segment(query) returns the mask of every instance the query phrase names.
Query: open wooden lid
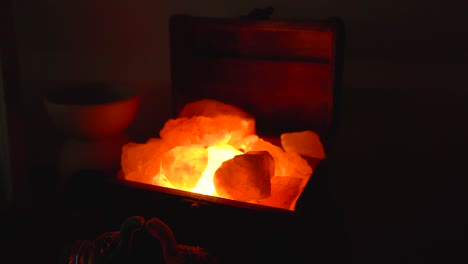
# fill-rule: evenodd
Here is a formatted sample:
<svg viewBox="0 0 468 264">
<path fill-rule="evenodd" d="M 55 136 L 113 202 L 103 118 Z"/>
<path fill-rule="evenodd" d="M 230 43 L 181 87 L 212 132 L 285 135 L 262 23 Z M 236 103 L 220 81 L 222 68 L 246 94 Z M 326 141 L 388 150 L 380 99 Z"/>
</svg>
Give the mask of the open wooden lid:
<svg viewBox="0 0 468 264">
<path fill-rule="evenodd" d="M 339 19 L 304 21 L 285 21 L 198 17 L 186 15 L 173 15 L 170 20 L 171 75 L 175 109 L 174 117 L 187 102 L 205 98 L 212 98 L 243 108 L 255 117 L 258 135 L 278 136 L 285 132 L 308 130 L 314 130 L 321 136 L 326 145 L 332 135 L 336 121 L 339 106 L 338 101 L 341 85 L 344 34 L 343 25 Z"/>
</svg>

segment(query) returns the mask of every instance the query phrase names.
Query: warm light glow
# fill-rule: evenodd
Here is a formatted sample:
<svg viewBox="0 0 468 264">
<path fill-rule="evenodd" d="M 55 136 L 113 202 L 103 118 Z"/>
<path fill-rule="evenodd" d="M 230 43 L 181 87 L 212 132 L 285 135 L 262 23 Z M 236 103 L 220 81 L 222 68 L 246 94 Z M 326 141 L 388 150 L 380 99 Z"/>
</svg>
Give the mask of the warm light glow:
<svg viewBox="0 0 468 264">
<path fill-rule="evenodd" d="M 322 148 L 318 137 L 311 131 L 283 134 L 281 146 L 274 145 L 255 134 L 255 120 L 241 110 L 217 101 L 204 100 L 190 105 L 182 111 L 183 117 L 169 120 L 160 132 L 161 138 L 151 138 L 144 144 L 130 143 L 122 148 L 122 169 L 125 174 L 125 179 L 190 192 L 293 210 L 296 202 L 308 181 L 313 171 L 305 159 L 299 154 L 303 147 Z M 304 154 L 314 158 L 323 158 L 321 148 Z"/>
<path fill-rule="evenodd" d="M 243 154 L 243 152 L 234 148 L 233 146 L 226 144 L 222 144 L 220 145 L 212 146 L 207 148 L 208 154 L 208 163 L 205 170 L 203 171 L 202 176 L 198 181 L 197 185 L 191 189 L 187 189 L 184 191 L 188 191 L 201 194 L 213 196 L 219 196 L 216 192 L 215 187 L 213 182 L 213 178 L 216 171 L 222 164 L 225 161 L 232 159 L 234 156 Z M 173 186 L 164 174 L 160 173 L 153 178 L 152 183 L 156 185 L 169 188 L 180 189 Z"/>
<path fill-rule="evenodd" d="M 235 156 L 244 153 L 227 144 L 212 146 L 207 148 L 209 157 L 207 166 L 205 170 L 202 174 L 202 176 L 199 180 L 197 185 L 189 191 L 193 192 L 207 195 L 218 196 L 216 192 L 213 180 L 214 175 L 217 169 L 221 166 L 223 162 L 231 159 Z"/>
</svg>

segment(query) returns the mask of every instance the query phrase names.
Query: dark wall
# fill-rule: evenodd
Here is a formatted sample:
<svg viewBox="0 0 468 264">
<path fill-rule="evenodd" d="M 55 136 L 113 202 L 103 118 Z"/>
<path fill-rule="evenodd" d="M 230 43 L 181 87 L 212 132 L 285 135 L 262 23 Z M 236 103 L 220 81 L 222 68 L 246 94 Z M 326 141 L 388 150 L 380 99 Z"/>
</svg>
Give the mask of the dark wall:
<svg viewBox="0 0 468 264">
<path fill-rule="evenodd" d="M 343 111 L 337 147 L 331 158 L 333 166 L 329 184 L 343 212 L 352 243 L 353 260 L 357 263 L 449 263 L 456 257 L 467 258 L 467 186 L 465 162 L 468 132 L 466 127 L 468 84 L 466 75 L 468 50 L 467 29 L 467 1 L 373 1 L 369 0 L 349 1 L 259 1 L 232 1 L 224 3 L 219 1 L 91 1 L 50 1 L 15 0 L 18 44 L 22 78 L 22 95 L 28 117 L 31 164 L 35 166 L 49 166 L 54 163 L 54 154 L 59 144 L 56 135 L 43 110 L 40 98 L 43 87 L 81 80 L 97 80 L 126 83 L 135 86 L 144 97 L 139 114 L 131 128 L 134 138 L 144 138 L 157 131 L 169 114 L 171 107 L 169 100 L 170 78 L 169 72 L 168 17 L 174 13 L 188 13 L 196 15 L 235 17 L 248 12 L 254 7 L 273 5 L 276 9 L 274 18 L 297 18 L 301 19 L 340 16 L 344 21 L 347 29 Z"/>
</svg>

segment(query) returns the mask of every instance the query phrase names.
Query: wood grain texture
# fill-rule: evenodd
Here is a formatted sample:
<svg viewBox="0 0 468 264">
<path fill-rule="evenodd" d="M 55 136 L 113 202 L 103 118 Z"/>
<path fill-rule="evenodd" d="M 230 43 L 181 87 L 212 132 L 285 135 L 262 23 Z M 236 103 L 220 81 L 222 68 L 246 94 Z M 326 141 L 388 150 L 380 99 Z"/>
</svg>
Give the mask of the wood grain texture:
<svg viewBox="0 0 468 264">
<path fill-rule="evenodd" d="M 342 55 L 341 51 L 342 43 L 340 24 L 333 20 L 301 21 L 252 20 L 240 19 L 196 17 L 184 15 L 173 15 L 170 20 L 171 72 L 176 114 L 186 102 L 204 98 L 212 98 L 241 107 L 253 114 L 257 120 L 257 133 L 277 136 L 284 132 L 311 129 L 326 137 L 329 133 L 334 121 L 334 110 L 336 102 L 336 93 L 340 86 Z"/>
</svg>

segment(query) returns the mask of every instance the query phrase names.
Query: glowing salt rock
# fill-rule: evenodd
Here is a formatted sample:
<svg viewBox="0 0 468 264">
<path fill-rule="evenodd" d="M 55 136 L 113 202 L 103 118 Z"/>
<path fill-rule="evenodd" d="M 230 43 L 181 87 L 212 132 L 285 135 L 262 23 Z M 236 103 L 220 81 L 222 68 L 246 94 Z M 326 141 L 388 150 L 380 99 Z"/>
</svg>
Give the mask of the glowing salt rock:
<svg viewBox="0 0 468 264">
<path fill-rule="evenodd" d="M 202 116 L 193 116 L 195 117 L 185 118 L 169 119 L 160 131 L 160 137 L 171 145 L 174 146 L 179 146 L 195 144 L 199 144 L 205 147 L 220 144 L 225 144 L 230 140 L 231 136 L 226 130 L 220 129 L 224 126 L 218 123 L 217 121 L 211 118 Z"/>
<path fill-rule="evenodd" d="M 316 132 L 309 130 L 294 132 L 283 133 L 281 136 L 281 143 L 284 150 L 289 151 L 296 152 L 302 155 L 314 158 L 321 159 L 327 158 L 326 157 L 325 151 L 319 136 Z"/>
<path fill-rule="evenodd" d="M 288 151 L 284 151 L 282 148 L 262 139 L 255 135 L 251 135 L 244 138 L 242 147 L 246 151 L 268 151 L 273 157 L 275 161 L 275 176 L 287 176 L 303 178 L 308 179 L 311 175 L 313 171 L 307 161 L 298 154 L 294 152 Z"/>
<path fill-rule="evenodd" d="M 274 173 L 274 166 L 275 166 L 273 157 L 267 151 L 253 151 L 240 155 L 238 155 L 233 158 L 222 163 L 222 164 L 215 173 L 213 180 L 216 191 L 220 197 L 242 201 L 259 200 L 270 196 L 271 192 L 271 185 L 270 180 Z"/>
<path fill-rule="evenodd" d="M 243 138 L 249 135 L 255 134 L 255 120 L 252 118 L 245 118 L 237 116 L 231 115 L 217 115 L 219 116 L 212 117 L 217 123 L 219 125 L 219 129 L 227 131 L 231 135 L 231 139 L 227 143 L 233 146 L 237 149 L 239 149 L 242 143 Z"/>
<path fill-rule="evenodd" d="M 184 146 L 179 146 L 172 149 L 164 154 L 161 160 L 161 174 L 164 175 L 173 186 L 179 189 L 188 191 L 194 187 L 195 187 L 202 175 L 208 163 L 208 152 L 202 145 L 188 145 Z"/>
<path fill-rule="evenodd" d="M 228 143 L 236 148 L 238 148 L 243 137 L 251 134 L 255 134 L 255 118 L 247 112 L 241 108 L 236 106 L 213 99 L 207 98 L 187 103 L 178 114 L 178 118 L 190 118 L 196 116 L 203 116 L 212 118 L 220 125 L 219 129 L 229 131 L 231 138 Z"/>
<path fill-rule="evenodd" d="M 220 115 L 229 115 L 242 117 L 247 118 L 254 118 L 250 114 L 241 108 L 230 104 L 228 104 L 214 99 L 208 98 L 203 99 L 187 103 L 179 112 L 178 117 L 188 117 L 199 116 L 214 117 Z"/>
<path fill-rule="evenodd" d="M 158 138 L 151 138 L 144 143 L 139 143 L 129 142 L 122 147 L 121 161 L 122 171 L 126 180 L 134 181 L 151 184 L 152 178 L 160 172 L 160 161 L 164 153 L 170 150 L 170 146 L 164 141 Z"/>
<path fill-rule="evenodd" d="M 250 151 L 266 151 L 270 153 L 274 159 L 276 166 L 280 162 L 283 157 L 284 150 L 282 148 L 262 139 L 257 136 L 252 135 L 245 138 L 243 142 L 243 148 L 245 152 Z M 276 176 L 281 175 L 290 175 L 284 173 L 280 168 L 281 167 L 275 166 L 275 171 L 274 175 Z"/>
<path fill-rule="evenodd" d="M 260 138 L 256 135 L 248 135 L 242 139 L 240 149 L 244 150 L 245 152 L 252 149 L 254 145 Z"/>
<path fill-rule="evenodd" d="M 295 177 L 290 177 L 274 176 L 271 180 L 271 196 L 265 199 L 259 200 L 258 203 L 263 205 L 285 209 L 290 210 L 295 210 L 295 203 L 301 191 L 302 191 L 303 179 Z"/>
<path fill-rule="evenodd" d="M 312 174 L 313 170 L 310 166 L 308 162 L 297 153 L 295 152 L 286 151 L 282 153 L 276 164 L 277 166 L 278 175 L 282 175 L 301 178 L 302 179 L 308 180 Z"/>
<path fill-rule="evenodd" d="M 222 164 L 224 162 L 233 158 L 237 155 L 243 154 L 244 153 L 229 145 L 215 145 L 207 148 L 209 160 L 206 168 L 198 182 L 196 187 L 191 190 L 193 192 L 207 195 L 218 196 L 216 192 L 215 187 L 213 182 L 213 178 L 216 171 Z"/>
<path fill-rule="evenodd" d="M 163 187 L 176 189 L 176 187 L 170 183 L 166 176 L 160 173 L 159 174 L 155 176 L 152 180 L 151 184 Z"/>
</svg>

